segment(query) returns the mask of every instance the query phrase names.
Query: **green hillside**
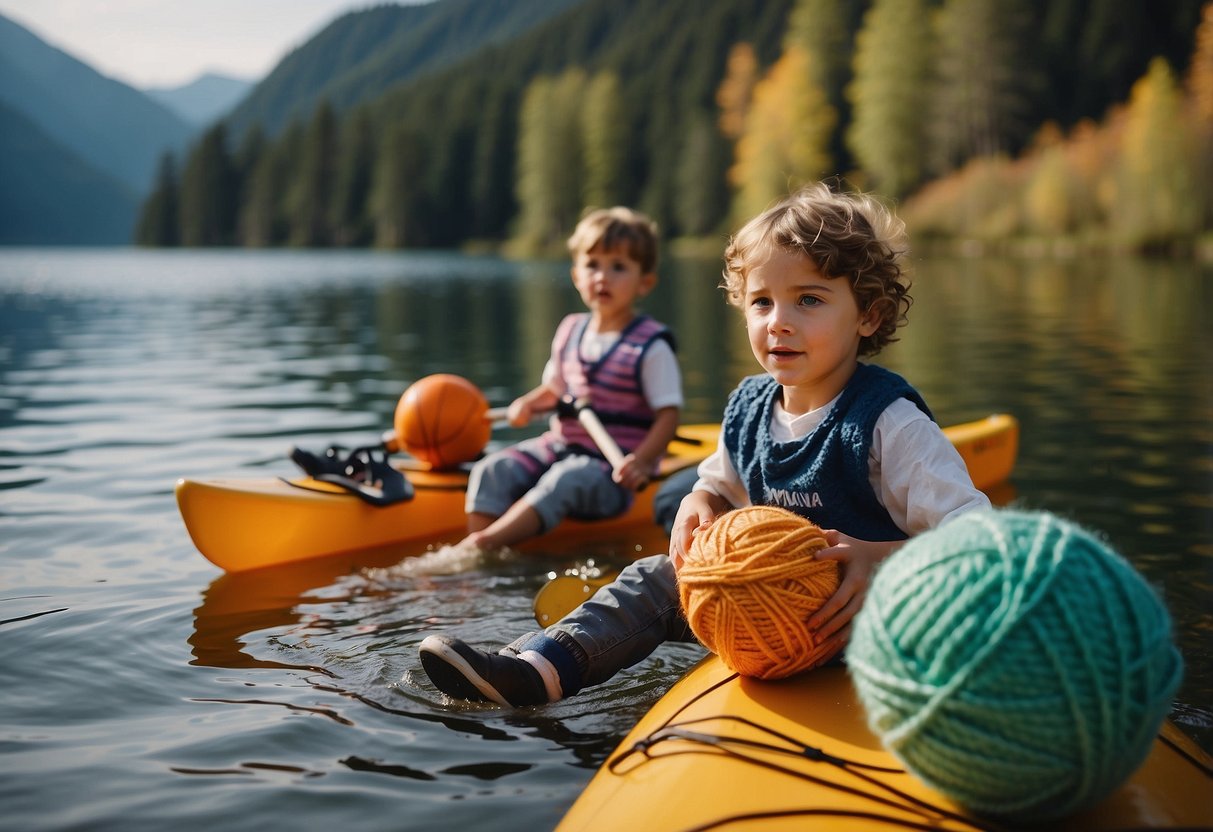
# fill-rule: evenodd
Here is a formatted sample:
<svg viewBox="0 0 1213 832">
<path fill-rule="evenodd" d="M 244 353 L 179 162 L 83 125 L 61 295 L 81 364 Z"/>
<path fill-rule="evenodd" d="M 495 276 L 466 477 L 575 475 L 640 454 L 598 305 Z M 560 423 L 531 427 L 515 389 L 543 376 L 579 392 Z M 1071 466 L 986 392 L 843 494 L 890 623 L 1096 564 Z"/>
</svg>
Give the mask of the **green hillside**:
<svg viewBox="0 0 1213 832">
<path fill-rule="evenodd" d="M 420 5 L 386 5 L 343 15 L 285 58 L 226 121 L 231 135 L 239 138 L 255 125 L 268 135 L 278 135 L 292 119 L 309 117 L 321 99 L 343 111 L 411 78 L 455 64 L 489 44 L 505 42 L 581 1 L 577 0 L 444 0 Z"/>
<path fill-rule="evenodd" d="M 3 196 L 0 200 L 0 244 L 56 245 L 73 244 L 124 244 L 130 241 L 138 203 L 133 192 L 113 179 L 100 173 L 51 139 L 27 118 L 0 103 L 0 180 L 4 183 Z"/>
<path fill-rule="evenodd" d="M 837 175 L 896 199 L 909 198 L 930 182 L 946 179 L 975 158 L 1011 158 L 1031 147 L 1047 123 L 1055 133 L 1108 115 L 1159 56 L 1181 77 L 1191 59 L 1201 0 L 906 0 L 585 0 L 505 43 L 490 43 L 445 68 L 427 67 L 356 107 L 319 98 L 314 109 L 280 129 L 242 130 L 239 121 L 217 128 L 183 166 L 179 238 L 188 244 L 454 246 L 474 241 L 503 242 L 535 250 L 557 245 L 586 204 L 628 203 L 653 215 L 666 236 L 718 236 L 798 182 Z M 466 8 L 466 0 L 444 0 L 427 10 Z M 349 31 L 362 31 L 357 13 L 338 22 Z M 341 54 L 335 29 L 326 48 L 326 55 Z"/>
</svg>

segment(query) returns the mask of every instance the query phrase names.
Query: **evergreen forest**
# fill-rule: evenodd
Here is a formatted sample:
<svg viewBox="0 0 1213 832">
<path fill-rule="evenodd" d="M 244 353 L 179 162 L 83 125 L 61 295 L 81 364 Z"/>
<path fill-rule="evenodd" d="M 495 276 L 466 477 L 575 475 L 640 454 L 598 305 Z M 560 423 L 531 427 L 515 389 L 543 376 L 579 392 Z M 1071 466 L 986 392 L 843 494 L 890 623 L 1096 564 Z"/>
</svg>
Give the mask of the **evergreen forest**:
<svg viewBox="0 0 1213 832">
<path fill-rule="evenodd" d="M 827 178 L 895 201 L 917 239 L 957 238 L 989 244 L 1178 251 L 1208 248 L 1213 226 L 1213 3 L 1199 0 L 824 0 L 567 0 L 546 19 L 508 40 L 488 37 L 474 53 L 393 83 L 330 99 L 320 84 L 304 115 L 287 123 L 221 122 L 210 127 L 182 160 L 166 154 L 138 222 L 137 242 L 147 246 L 492 247 L 526 255 L 556 251 L 586 207 L 628 203 L 652 215 L 667 238 L 720 239 L 739 223 L 802 183 Z"/>
</svg>

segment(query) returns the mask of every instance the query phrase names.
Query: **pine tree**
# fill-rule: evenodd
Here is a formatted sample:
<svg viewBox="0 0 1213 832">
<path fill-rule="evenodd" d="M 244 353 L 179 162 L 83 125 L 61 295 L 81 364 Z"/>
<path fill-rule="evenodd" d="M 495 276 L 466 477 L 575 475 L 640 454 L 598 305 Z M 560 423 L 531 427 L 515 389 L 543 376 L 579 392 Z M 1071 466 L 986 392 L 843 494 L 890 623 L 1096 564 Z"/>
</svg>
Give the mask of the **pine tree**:
<svg viewBox="0 0 1213 832">
<path fill-rule="evenodd" d="M 335 190 L 337 146 L 337 133 L 335 115 L 326 100 L 318 106 L 307 129 L 298 166 L 295 170 L 286 203 L 290 229 L 290 241 L 293 245 L 315 247 L 332 245 L 333 231 L 330 221 L 331 206 Z"/>
<path fill-rule="evenodd" d="M 486 91 L 475 137 L 470 178 L 471 234 L 478 238 L 500 237 L 517 207 L 514 192 L 514 162 L 517 146 L 518 116 L 518 98 L 513 88 L 503 84 L 493 84 Z"/>
<path fill-rule="evenodd" d="M 579 70 L 569 70 L 557 78 L 541 77 L 532 82 L 525 92 L 520 122 L 517 180 L 516 190 L 520 212 L 517 238 L 524 249 L 548 249 L 570 232 L 580 213 L 582 148 L 580 136 L 581 98 L 585 85 L 585 74 Z"/>
<path fill-rule="evenodd" d="M 152 247 L 169 247 L 180 245 L 179 194 L 175 159 L 171 153 L 164 153 L 161 158 L 154 189 L 144 204 L 137 224 L 135 237 L 137 244 Z"/>
<path fill-rule="evenodd" d="M 237 183 L 237 210 L 235 232 L 235 241 L 237 245 L 248 245 L 245 226 L 245 219 L 247 208 L 252 196 L 255 173 L 264 156 L 272 150 L 260 126 L 255 126 L 245 134 L 235 155 L 233 164 Z"/>
<path fill-rule="evenodd" d="M 612 73 L 600 73 L 592 77 L 586 87 L 581 112 L 581 134 L 584 151 L 584 180 L 582 184 L 582 205 L 589 207 L 608 207 L 621 202 L 620 184 L 624 175 L 624 165 L 627 137 L 618 78 Z"/>
<path fill-rule="evenodd" d="M 300 123 L 292 122 L 278 141 L 266 147 L 257 157 L 245 179 L 239 217 L 239 235 L 244 246 L 265 247 L 283 245 L 288 241 L 289 230 L 285 205 L 287 189 L 294 163 L 300 157 L 304 130 Z"/>
<path fill-rule="evenodd" d="M 339 143 L 341 151 L 337 163 L 336 180 L 331 223 L 334 244 L 341 246 L 364 246 L 371 242 L 373 234 L 370 222 L 368 205 L 375 161 L 375 143 L 372 122 L 368 111 L 361 107 L 344 125 L 344 140 Z"/>
<path fill-rule="evenodd" d="M 867 185 L 894 199 L 904 196 L 922 180 L 924 174 L 923 159 L 926 152 L 926 120 L 922 117 L 927 107 L 931 54 L 931 32 L 927 9 L 923 0 L 877 0 L 864 19 L 864 25 L 858 36 L 855 57 L 855 78 L 847 90 L 852 106 L 853 119 L 847 131 L 847 144 L 868 179 Z"/>
<path fill-rule="evenodd" d="M 235 243 L 238 190 L 233 163 L 226 146 L 226 130 L 221 122 L 207 131 L 191 154 L 182 177 L 180 205 L 181 240 L 185 246 L 225 246 Z"/>
<path fill-rule="evenodd" d="M 421 230 L 425 203 L 423 190 L 420 184 L 425 170 L 425 160 L 421 151 L 422 141 L 413 128 L 404 124 L 397 124 L 390 129 L 379 149 L 370 201 L 372 219 L 375 231 L 375 246 L 382 248 L 402 248 L 425 243 L 425 234 Z"/>
<path fill-rule="evenodd" d="M 850 121 L 851 115 L 845 89 L 852 76 L 853 43 L 863 3 L 834 0 L 796 0 L 789 15 L 783 47 L 795 45 L 805 49 L 812 57 L 810 64 L 812 80 L 822 91 L 828 104 L 837 116 L 837 125 L 842 126 Z M 842 159 L 848 151 L 842 130 L 835 130 L 826 149 L 833 158 Z"/>
<path fill-rule="evenodd" d="M 933 117 L 930 121 L 934 169 L 938 172 L 950 171 L 974 156 L 990 156 L 1019 150 L 1032 128 L 1025 120 L 1038 82 L 1031 71 L 1033 64 L 1024 57 L 1030 43 L 1028 0 L 946 0 L 937 17 L 937 78 L 933 88 Z"/>
</svg>

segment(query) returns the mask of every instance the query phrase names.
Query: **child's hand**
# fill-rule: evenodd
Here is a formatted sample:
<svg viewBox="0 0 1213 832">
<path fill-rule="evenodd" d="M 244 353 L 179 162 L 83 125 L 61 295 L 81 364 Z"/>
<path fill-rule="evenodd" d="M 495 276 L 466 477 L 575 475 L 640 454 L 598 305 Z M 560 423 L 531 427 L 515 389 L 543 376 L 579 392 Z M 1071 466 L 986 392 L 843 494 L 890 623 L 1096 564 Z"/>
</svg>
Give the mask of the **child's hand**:
<svg viewBox="0 0 1213 832">
<path fill-rule="evenodd" d="M 820 560 L 834 560 L 839 563 L 841 579 L 838 589 L 807 622 L 819 641 L 828 639 L 835 644 L 832 654 L 845 645 L 850 635 L 851 621 L 862 605 L 877 565 L 903 544 L 903 541 L 870 542 L 850 537 L 835 530 L 823 530 L 830 547 L 817 551 L 816 558 Z"/>
<path fill-rule="evenodd" d="M 507 411 L 507 419 L 509 424 L 513 427 L 523 427 L 529 424 L 533 418 L 534 412 L 533 408 L 529 400 L 525 397 L 520 397 L 511 402 Z"/>
<path fill-rule="evenodd" d="M 721 498 L 706 491 L 691 491 L 681 502 L 671 530 L 670 557 L 676 570 L 680 568 L 690 547 L 694 534 L 709 525 L 721 513 L 728 510 L 730 506 Z"/>
<path fill-rule="evenodd" d="M 620 466 L 613 471 L 612 477 L 615 482 L 632 491 L 638 491 L 649 483 L 653 462 L 637 456 L 633 453 L 629 453 L 624 458 Z"/>
</svg>

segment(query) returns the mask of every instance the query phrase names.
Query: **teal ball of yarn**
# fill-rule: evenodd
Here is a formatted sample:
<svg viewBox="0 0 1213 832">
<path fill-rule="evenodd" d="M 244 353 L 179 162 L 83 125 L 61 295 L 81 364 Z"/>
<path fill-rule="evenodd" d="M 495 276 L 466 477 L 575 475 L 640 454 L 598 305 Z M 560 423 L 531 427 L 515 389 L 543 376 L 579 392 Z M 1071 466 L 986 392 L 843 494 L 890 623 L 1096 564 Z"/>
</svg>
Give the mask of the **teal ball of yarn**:
<svg viewBox="0 0 1213 832">
<path fill-rule="evenodd" d="M 1046 513 L 1007 511 L 972 511 L 910 541 L 882 565 L 855 620 L 846 658 L 871 729 L 908 770 L 933 788 L 974 812 L 1020 821 L 1055 820 L 1092 806 L 1120 786 L 1145 760 L 1181 679 L 1182 661 L 1172 639 L 1170 618 L 1159 598 L 1126 560 L 1077 525 Z"/>
</svg>

